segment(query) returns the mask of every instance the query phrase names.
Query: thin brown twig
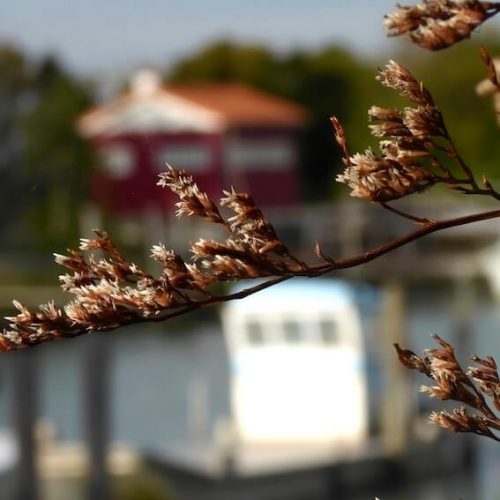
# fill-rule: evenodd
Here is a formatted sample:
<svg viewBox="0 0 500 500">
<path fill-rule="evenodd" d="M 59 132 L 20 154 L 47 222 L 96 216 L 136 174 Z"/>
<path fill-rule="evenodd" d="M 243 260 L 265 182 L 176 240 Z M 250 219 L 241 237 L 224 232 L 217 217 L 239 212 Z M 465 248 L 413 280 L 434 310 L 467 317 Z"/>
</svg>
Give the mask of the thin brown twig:
<svg viewBox="0 0 500 500">
<path fill-rule="evenodd" d="M 137 306 L 128 305 L 128 302 L 135 304 L 131 298 L 122 303 L 116 303 L 111 310 L 104 309 L 102 318 L 100 313 L 85 321 L 80 327 L 78 323 L 69 322 L 51 305 L 52 315 L 46 326 L 47 332 L 40 335 L 33 335 L 28 328 L 20 344 L 8 341 L 8 332 L 4 333 L 2 349 L 9 350 L 32 346 L 45 341 L 60 338 L 74 338 L 92 331 L 109 331 L 120 327 L 138 323 L 159 322 L 190 313 L 194 311 L 248 296 L 296 276 L 317 277 L 339 269 L 345 269 L 363 265 L 429 234 L 449 228 L 500 217 L 500 210 L 494 210 L 449 219 L 427 222 L 415 230 L 395 239 L 351 257 L 334 260 L 330 258 L 321 264 L 304 266 L 296 263 L 289 264 L 287 269 L 280 267 L 280 274 L 268 277 L 265 281 L 241 291 L 223 295 L 209 294 L 199 298 L 183 293 L 181 302 L 175 302 L 154 314 L 146 314 Z M 21 334 L 29 325 L 24 325 L 34 320 L 33 327 L 38 332 L 38 323 L 43 324 L 45 315 L 40 318 L 19 305 L 21 309 L 21 316 L 11 318 Z M 83 302 L 79 307 L 87 308 Z M 93 292 L 91 288 L 85 295 Z M 146 302 L 145 307 L 149 307 Z"/>
<path fill-rule="evenodd" d="M 438 221 L 429 221 L 426 225 L 403 236 L 369 250 L 353 256 L 318 265 L 309 265 L 307 269 L 298 269 L 294 272 L 281 276 L 272 278 L 264 282 L 241 291 L 236 292 L 225 295 L 215 295 L 211 297 L 187 304 L 178 309 L 159 316 L 131 318 L 125 325 L 152 322 L 160 322 L 189 313 L 193 311 L 230 301 L 243 298 L 294 277 L 318 277 L 335 270 L 353 268 L 368 263 L 380 257 L 427 235 L 441 230 L 496 218 L 500 218 L 500 210 L 494 210 Z M 89 332 L 78 332 L 75 336 Z"/>
<path fill-rule="evenodd" d="M 400 210 L 384 202 L 379 203 L 383 208 L 396 214 L 397 215 L 402 217 L 424 225 L 430 224 L 436 222 L 435 220 L 429 218 L 416 216 Z"/>
<path fill-rule="evenodd" d="M 483 360 L 474 355 L 471 360 L 478 365 L 465 371 L 457 360 L 453 346 L 436 335 L 432 336 L 441 347 L 426 350 L 424 356 L 418 356 L 412 351 L 401 348 L 398 344 L 394 346 L 400 361 L 406 368 L 417 370 L 434 381 L 435 386 L 422 385 L 419 390 L 432 398 L 443 400 L 450 400 L 458 402 L 466 407 L 456 408 L 451 412 L 444 410 L 430 414 L 430 421 L 452 431 L 471 433 L 488 437 L 496 441 L 500 441 L 500 437 L 493 432 L 500 430 L 500 417 L 496 415 L 488 403 L 487 398 L 491 398 L 497 409 L 500 409 L 498 398 L 500 391 L 500 382 L 495 361 L 492 357 Z M 474 410 L 474 413 L 470 413 L 466 406 Z"/>
</svg>

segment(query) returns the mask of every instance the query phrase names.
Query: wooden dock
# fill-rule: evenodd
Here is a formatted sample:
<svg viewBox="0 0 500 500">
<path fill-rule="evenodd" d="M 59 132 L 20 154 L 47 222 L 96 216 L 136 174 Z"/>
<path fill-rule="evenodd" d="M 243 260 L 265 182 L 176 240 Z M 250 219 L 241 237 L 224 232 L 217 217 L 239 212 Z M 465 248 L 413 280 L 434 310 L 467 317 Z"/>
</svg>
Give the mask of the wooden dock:
<svg viewBox="0 0 500 500">
<path fill-rule="evenodd" d="M 430 478 L 456 474 L 460 471 L 464 471 L 470 459 L 470 450 L 467 439 L 460 440 L 455 436 L 443 435 L 433 443 L 420 443 L 399 456 L 386 456 L 375 443 L 363 450 L 353 453 L 332 450 L 321 457 L 304 449 L 302 463 L 279 467 L 268 459 L 276 460 L 277 453 L 286 454 L 286 450 L 249 450 L 246 457 L 238 456 L 224 463 L 214 450 L 202 450 L 200 446 L 184 450 L 181 458 L 175 452 L 147 456 L 148 462 L 163 474 L 180 500 L 351 500 L 356 495 L 369 495 L 365 498 L 373 498 L 381 489 Z"/>
</svg>

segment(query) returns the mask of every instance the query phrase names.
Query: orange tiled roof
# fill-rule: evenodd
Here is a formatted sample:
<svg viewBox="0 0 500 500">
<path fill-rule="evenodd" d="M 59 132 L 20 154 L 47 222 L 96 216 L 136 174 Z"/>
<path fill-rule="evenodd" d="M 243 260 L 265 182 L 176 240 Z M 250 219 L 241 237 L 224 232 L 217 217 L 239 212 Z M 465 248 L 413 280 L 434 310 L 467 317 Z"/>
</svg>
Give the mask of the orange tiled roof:
<svg viewBox="0 0 500 500">
<path fill-rule="evenodd" d="M 227 124 L 235 126 L 264 125 L 299 126 L 304 124 L 308 114 L 306 108 L 287 100 L 239 83 L 205 83 L 201 84 L 195 84 L 173 85 L 165 87 L 165 91 L 221 114 Z"/>
<path fill-rule="evenodd" d="M 129 91 L 118 96 L 114 99 L 91 109 L 81 115 L 77 122 L 77 127 L 84 136 L 92 136 L 109 133 L 119 133 L 125 130 L 138 130 L 142 128 L 175 128 L 177 122 L 179 127 L 187 129 L 193 127 L 198 130 L 213 130 L 230 127 L 255 126 L 276 126 L 295 127 L 303 125 L 307 119 L 308 113 L 304 107 L 284 99 L 239 83 L 211 83 L 162 86 L 153 81 L 146 81 L 146 87 L 137 84 Z"/>
</svg>

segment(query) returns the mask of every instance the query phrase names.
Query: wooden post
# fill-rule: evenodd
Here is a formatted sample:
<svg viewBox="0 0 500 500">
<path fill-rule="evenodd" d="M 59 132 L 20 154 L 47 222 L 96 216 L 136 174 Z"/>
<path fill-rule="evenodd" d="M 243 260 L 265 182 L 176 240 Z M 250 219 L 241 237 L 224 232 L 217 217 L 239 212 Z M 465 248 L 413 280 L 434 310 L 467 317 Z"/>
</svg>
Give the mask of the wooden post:
<svg viewBox="0 0 500 500">
<path fill-rule="evenodd" d="M 107 472 L 106 458 L 109 440 L 110 399 L 109 395 L 110 373 L 110 362 L 109 339 L 104 335 L 93 333 L 82 339 L 83 355 L 83 406 L 85 433 L 87 442 L 89 465 L 88 471 L 87 496 L 88 500 L 107 500 L 111 499 L 109 480 Z M 90 234 L 93 228 L 101 226 L 102 214 L 95 204 L 88 204 L 82 210 L 80 216 L 81 234 Z"/>
<path fill-rule="evenodd" d="M 398 360 L 393 347 L 394 342 L 405 346 L 404 336 L 405 322 L 405 301 L 403 285 L 399 282 L 391 281 L 385 285 L 380 328 L 381 344 L 383 350 L 382 355 L 382 366 L 384 373 L 384 391 L 382 405 L 382 418 L 381 425 L 383 446 L 387 455 L 396 456 L 404 452 L 408 441 L 409 417 L 413 411 L 407 377 Z"/>
<path fill-rule="evenodd" d="M 85 339 L 84 352 L 84 408 L 87 440 L 89 460 L 89 472 L 87 494 L 88 500 L 107 500 L 111 499 L 109 480 L 107 472 L 106 459 L 109 440 L 109 432 L 110 400 L 109 396 L 110 368 L 109 341 L 104 335 L 96 334 L 91 334 Z"/>
<path fill-rule="evenodd" d="M 36 445 L 34 435 L 34 429 L 37 411 L 37 354 L 35 349 L 28 349 L 17 352 L 10 353 L 10 364 L 13 375 L 13 408 L 14 426 L 19 453 L 19 457 L 13 496 L 14 500 L 37 500 L 39 496 L 36 468 Z"/>
<path fill-rule="evenodd" d="M 473 312 L 476 300 L 477 288 L 472 276 L 464 275 L 456 277 L 454 284 L 454 300 L 453 309 L 455 321 L 454 330 L 456 333 L 455 345 L 459 353 L 466 358 L 467 362 L 474 350 L 473 333 Z"/>
</svg>

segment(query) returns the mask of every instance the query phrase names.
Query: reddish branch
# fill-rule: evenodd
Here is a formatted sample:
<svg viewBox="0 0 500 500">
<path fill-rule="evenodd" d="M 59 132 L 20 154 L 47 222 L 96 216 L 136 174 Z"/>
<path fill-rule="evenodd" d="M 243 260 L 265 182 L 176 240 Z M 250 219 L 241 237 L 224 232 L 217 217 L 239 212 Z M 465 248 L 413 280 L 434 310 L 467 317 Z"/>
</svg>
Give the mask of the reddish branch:
<svg viewBox="0 0 500 500">
<path fill-rule="evenodd" d="M 60 278 L 62 288 L 74 296 L 73 300 L 60 309 L 51 301 L 34 312 L 17 302 L 13 302 L 20 313 L 8 318 L 11 328 L 0 333 L 0 350 L 14 350 L 61 338 L 72 338 L 90 332 L 109 331 L 129 324 L 161 321 L 227 301 L 241 298 L 295 276 L 317 277 L 336 270 L 359 266 L 436 231 L 489 219 L 500 217 L 500 209 L 444 220 L 433 220 L 408 214 L 390 205 L 391 201 L 428 188 L 438 183 L 465 194 L 487 195 L 499 199 L 499 195 L 487 181 L 480 188 L 471 170 L 459 155 L 447 132 L 443 117 L 436 107 L 428 90 L 405 68 L 392 61 L 378 73 L 378 80 L 407 98 L 413 106 L 401 110 L 372 107 L 369 112 L 372 133 L 380 139 L 380 154 L 376 155 L 369 150 L 362 154 L 350 155 L 345 134 L 339 121 L 333 118 L 336 139 L 343 153 L 345 170 L 337 179 L 349 185 L 353 195 L 378 203 L 384 208 L 417 223 L 418 227 L 406 234 L 360 254 L 341 259 L 327 256 L 317 244 L 316 255 L 323 262 L 312 264 L 304 263 L 290 252 L 250 195 L 232 190 L 224 193 L 219 205 L 232 213 L 226 218 L 219 207 L 200 190 L 189 174 L 170 167 L 160 176 L 159 185 L 170 188 L 178 197 L 177 216 L 195 216 L 223 228 L 228 237 L 222 241 L 200 239 L 190 246 L 192 257 L 188 262 L 161 243 L 152 247 L 151 256 L 161 267 L 161 274 L 154 276 L 127 260 L 105 232 L 95 231 L 95 239 L 82 239 L 79 250 L 70 250 L 67 255 L 56 255 L 56 262 L 70 270 Z M 265 277 L 264 282 L 237 293 L 222 295 L 215 294 L 212 286 L 218 283 Z M 442 158 L 443 142 L 449 160 L 446 164 Z"/>
<path fill-rule="evenodd" d="M 433 412 L 430 417 L 431 421 L 445 428 L 454 432 L 472 433 L 488 437 L 500 442 L 500 437 L 497 433 L 500 429 L 500 418 L 494 411 L 500 411 L 500 382 L 496 362 L 491 356 L 484 359 L 474 356 L 472 360 L 476 366 L 464 370 L 456 359 L 453 347 L 435 334 L 434 338 L 441 347 L 427 350 L 423 357 L 419 357 L 413 352 L 395 344 L 396 351 L 401 362 L 405 367 L 419 371 L 435 382 L 434 386 L 421 386 L 420 391 L 435 399 L 456 401 L 465 405 L 450 412 L 446 411 Z M 475 411 L 472 414 L 466 407 Z"/>
<path fill-rule="evenodd" d="M 320 264 L 309 265 L 302 263 L 288 252 L 283 245 L 275 244 L 277 252 L 265 248 L 276 240 L 268 236 L 258 238 L 258 242 L 252 240 L 250 245 L 243 235 L 242 240 L 230 239 L 223 243 L 201 240 L 192 246 L 196 263 L 186 263 L 180 256 L 160 245 L 153 247 L 152 257 L 164 267 L 161 276 L 154 277 L 126 260 L 105 233 L 98 231 L 96 240 L 83 240 L 80 249 L 86 251 L 102 250 L 108 257 L 97 260 L 93 253 L 86 259 L 82 251 L 70 251 L 68 256 L 56 255 L 56 261 L 74 272 L 61 276 L 62 287 L 76 297 L 61 310 L 51 302 L 40 307 L 39 311 L 33 312 L 17 302 L 13 302 L 20 314 L 7 318 L 11 323 L 11 330 L 4 331 L 0 337 L 0 350 L 13 350 L 32 346 L 42 342 L 59 338 L 73 338 L 90 332 L 107 331 L 131 324 L 162 321 L 223 302 L 242 298 L 295 276 L 317 277 L 336 270 L 359 266 L 434 232 L 449 228 L 500 217 L 500 209 L 445 220 L 420 222 L 418 228 L 401 237 L 354 256 L 337 260 L 324 256 L 317 246 L 317 254 L 325 261 Z M 268 277 L 267 281 L 239 292 L 225 295 L 215 295 L 208 290 L 209 285 L 220 282 L 253 278 Z M 201 266 L 196 262 L 201 258 Z"/>
<path fill-rule="evenodd" d="M 305 264 L 290 252 L 250 195 L 232 190 L 224 193 L 219 205 L 232 212 L 231 216 L 225 217 L 219 207 L 201 191 L 188 174 L 170 167 L 160 177 L 159 185 L 170 188 L 179 198 L 177 216 L 197 216 L 224 229 L 227 235 L 224 241 L 200 239 L 191 246 L 192 257 L 188 262 L 161 243 L 152 247 L 151 256 L 161 267 L 160 275 L 154 276 L 127 260 L 105 232 L 95 231 L 94 239 L 82 239 L 79 250 L 69 250 L 67 255 L 56 255 L 56 262 L 71 271 L 60 277 L 61 287 L 74 296 L 73 300 L 60 309 L 50 302 L 33 311 L 14 300 L 18 314 L 9 318 L 10 328 L 0 333 L 0 351 L 17 350 L 60 338 L 73 338 L 91 332 L 103 332 L 132 324 L 161 321 L 224 302 L 239 299 L 296 276 L 317 277 L 336 270 L 360 266 L 429 234 L 450 228 L 500 217 L 500 209 L 443 220 L 434 220 L 404 212 L 389 204 L 394 200 L 429 189 L 438 183 L 461 194 L 487 196 L 500 201 L 500 195 L 486 178 L 478 182 L 472 170 L 460 155 L 447 130 L 442 114 L 435 104 L 429 91 L 403 66 L 392 61 L 376 76 L 380 83 L 396 91 L 409 101 L 409 106 L 399 109 L 373 106 L 368 113 L 372 135 L 380 139 L 378 152 L 350 153 L 345 133 L 338 119 L 332 118 L 336 140 L 342 152 L 345 169 L 336 179 L 350 187 L 352 196 L 365 199 L 417 224 L 416 228 L 410 232 L 360 254 L 341 259 L 326 255 L 316 243 L 315 252 L 321 263 Z M 500 410 L 500 385 L 496 364 L 492 358 L 472 358 L 477 366 L 465 371 L 457 363 L 452 346 L 435 336 L 440 348 L 427 351 L 424 358 L 396 345 L 400 360 L 406 367 L 420 371 L 437 383 L 431 387 L 424 386 L 421 390 L 432 397 L 458 401 L 475 410 L 475 415 L 463 407 L 450 412 L 441 411 L 431 415 L 431 421 L 456 432 L 471 432 L 499 440 L 500 422 L 495 412 Z M 433 50 L 447 47 L 469 36 L 473 30 L 500 10 L 500 4 L 473 0 L 425 0 L 414 6 L 398 6 L 397 11 L 386 17 L 386 27 L 390 36 L 409 33 L 415 43 Z M 239 292 L 219 295 L 212 290 L 215 284 L 254 278 L 265 278 L 256 285 Z M 481 56 L 486 66 L 489 80 L 496 89 L 500 88 L 494 64 L 486 50 L 482 49 Z"/>
<path fill-rule="evenodd" d="M 425 0 L 417 5 L 397 5 L 396 11 L 385 16 L 384 23 L 388 36 L 397 36 L 405 34 L 409 34 L 411 40 L 418 45 L 429 50 L 441 50 L 470 37 L 473 31 L 500 11 L 500 2 L 487 2 L 476 0 Z"/>
</svg>

